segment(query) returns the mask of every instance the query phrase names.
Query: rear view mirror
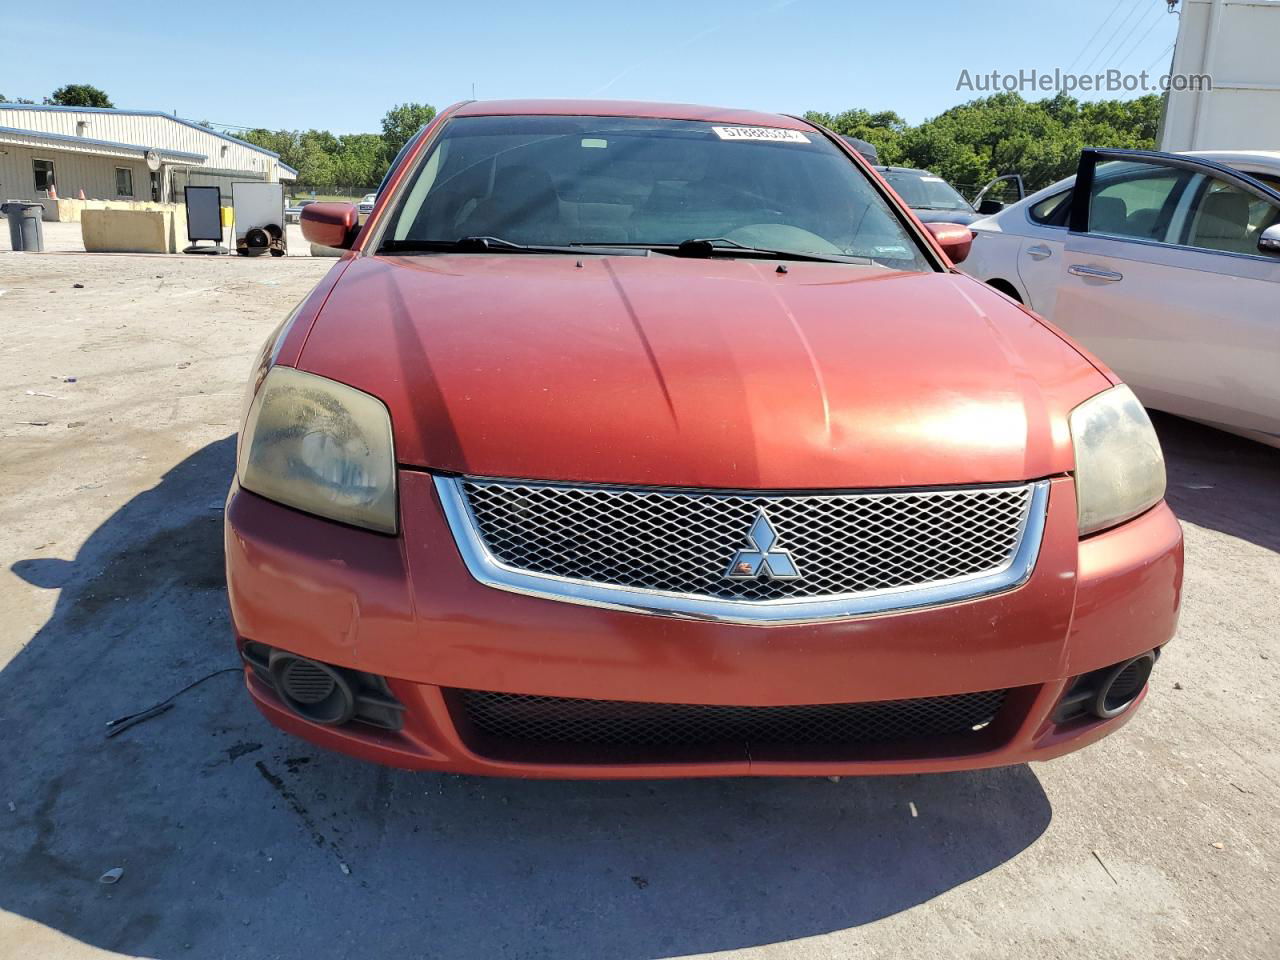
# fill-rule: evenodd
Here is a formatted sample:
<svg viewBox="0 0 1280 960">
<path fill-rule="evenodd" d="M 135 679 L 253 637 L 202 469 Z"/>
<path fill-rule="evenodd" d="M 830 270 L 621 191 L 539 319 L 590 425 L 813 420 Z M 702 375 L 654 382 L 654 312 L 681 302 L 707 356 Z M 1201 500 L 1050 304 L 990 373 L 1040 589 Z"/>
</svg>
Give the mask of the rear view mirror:
<svg viewBox="0 0 1280 960">
<path fill-rule="evenodd" d="M 1271 254 L 1280 253 L 1280 223 L 1276 223 L 1262 231 L 1258 239 L 1257 246 L 1260 252 Z"/>
<path fill-rule="evenodd" d="M 356 206 L 350 203 L 316 202 L 303 207 L 300 212 L 300 219 L 303 235 L 310 243 L 341 249 L 349 249 L 359 232 L 359 216 Z"/>
<path fill-rule="evenodd" d="M 966 259 L 970 251 L 974 235 L 968 227 L 960 224 L 951 223 L 931 222 L 924 225 L 941 247 L 953 264 L 959 264 Z"/>
<path fill-rule="evenodd" d="M 977 212 L 985 216 L 1000 212 L 1005 206 L 1002 202 L 992 199 L 983 199 L 977 208 Z"/>
</svg>

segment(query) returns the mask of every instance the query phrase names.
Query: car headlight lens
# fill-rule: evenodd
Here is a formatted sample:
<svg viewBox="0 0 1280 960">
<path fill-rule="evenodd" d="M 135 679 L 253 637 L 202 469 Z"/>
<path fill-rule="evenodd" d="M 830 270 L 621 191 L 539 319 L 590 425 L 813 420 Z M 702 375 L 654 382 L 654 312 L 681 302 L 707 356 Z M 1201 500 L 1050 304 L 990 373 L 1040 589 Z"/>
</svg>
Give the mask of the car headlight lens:
<svg viewBox="0 0 1280 960">
<path fill-rule="evenodd" d="M 272 366 L 252 402 L 241 442 L 237 472 L 241 486 L 270 499 L 324 517 L 388 533 L 396 532 L 396 474 L 390 415 L 379 399 L 349 386 L 288 367 Z"/>
<path fill-rule="evenodd" d="M 1084 535 L 1118 524 L 1141 513 L 1161 500 L 1165 493 L 1166 478 L 1164 460 L 1157 436 L 1144 408 L 1128 387 L 1120 385 L 1099 394 L 1074 409 L 1070 415 L 1070 429 L 1075 451 L 1075 480 L 1078 503 L 1079 533 Z"/>
</svg>

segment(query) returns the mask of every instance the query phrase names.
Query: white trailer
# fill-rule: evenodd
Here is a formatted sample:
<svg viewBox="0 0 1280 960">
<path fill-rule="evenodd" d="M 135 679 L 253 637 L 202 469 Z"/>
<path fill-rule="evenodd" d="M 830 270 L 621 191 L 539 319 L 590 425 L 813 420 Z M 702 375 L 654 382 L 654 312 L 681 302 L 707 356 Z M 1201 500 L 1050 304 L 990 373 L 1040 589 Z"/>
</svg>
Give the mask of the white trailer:
<svg viewBox="0 0 1280 960">
<path fill-rule="evenodd" d="M 1280 150 L 1280 0 L 1181 0 L 1179 28 L 1171 70 L 1174 83 L 1168 92 L 1159 137 L 1161 151 L 1206 150 Z M 1204 74 L 1211 78 L 1211 89 L 1178 89 L 1177 79 Z"/>
</svg>

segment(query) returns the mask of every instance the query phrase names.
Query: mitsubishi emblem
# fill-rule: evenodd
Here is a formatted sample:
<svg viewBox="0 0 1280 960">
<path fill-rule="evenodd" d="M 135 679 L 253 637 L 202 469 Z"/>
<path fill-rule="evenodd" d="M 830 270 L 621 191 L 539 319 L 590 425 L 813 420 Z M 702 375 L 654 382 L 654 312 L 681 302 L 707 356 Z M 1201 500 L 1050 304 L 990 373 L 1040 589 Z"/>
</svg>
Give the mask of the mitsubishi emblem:
<svg viewBox="0 0 1280 960">
<path fill-rule="evenodd" d="M 766 513 L 760 508 L 746 537 L 751 547 L 736 552 L 729 564 L 724 577 L 735 580 L 762 579 L 766 578 L 784 580 L 797 579 L 801 576 L 788 550 L 776 549 L 778 536 Z"/>
</svg>

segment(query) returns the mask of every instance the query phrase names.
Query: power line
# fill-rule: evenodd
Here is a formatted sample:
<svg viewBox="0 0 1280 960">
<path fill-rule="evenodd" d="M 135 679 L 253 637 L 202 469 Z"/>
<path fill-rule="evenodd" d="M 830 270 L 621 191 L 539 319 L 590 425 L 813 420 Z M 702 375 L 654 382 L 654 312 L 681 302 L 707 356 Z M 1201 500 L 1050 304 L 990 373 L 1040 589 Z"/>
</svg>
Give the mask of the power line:
<svg viewBox="0 0 1280 960">
<path fill-rule="evenodd" d="M 1130 22 L 1131 17 L 1141 13 L 1143 0 L 1135 0 L 1134 4 L 1129 8 L 1125 15 L 1116 25 L 1111 35 L 1097 52 L 1085 68 L 1085 72 L 1089 72 L 1096 65 L 1100 66 L 1110 54 L 1114 52 L 1112 46 L 1121 36 L 1121 32 Z"/>
<path fill-rule="evenodd" d="M 1106 26 L 1123 5 L 1124 0 L 1117 0 L 1117 2 L 1108 15 L 1102 22 L 1086 43 L 1080 50 L 1067 68 L 1067 72 L 1070 72 Z"/>
<path fill-rule="evenodd" d="M 1135 0 L 1135 2 L 1130 8 L 1128 12 L 1117 25 L 1113 37 L 1118 36 L 1120 31 L 1127 25 L 1134 13 L 1138 12 L 1141 8 L 1143 0 Z M 1084 69 L 1084 72 L 1088 73 L 1103 55 L 1107 53 L 1111 46 L 1111 39 L 1108 40 Z"/>
<path fill-rule="evenodd" d="M 1117 56 L 1120 50 L 1127 44 L 1129 40 L 1140 27 L 1148 22 L 1149 13 L 1147 17 L 1142 17 L 1135 21 L 1132 27 L 1117 46 L 1111 57 L 1107 62 L 1106 66 L 1107 70 L 1117 63 Z M 1156 14 L 1157 18 L 1156 23 L 1160 23 L 1158 19 L 1161 14 L 1158 6 L 1154 6 L 1150 9 Z M 1142 38 L 1145 39 L 1150 32 L 1150 28 Z M 1122 65 L 1123 60 L 1119 61 Z"/>
<path fill-rule="evenodd" d="M 214 126 L 232 129 L 249 130 L 262 128 L 261 125 L 254 126 L 252 125 L 243 125 L 217 122 L 209 120 L 207 122 Z"/>
<path fill-rule="evenodd" d="M 1159 16 L 1157 18 L 1143 34 L 1136 43 L 1129 47 L 1125 53 L 1118 62 L 1119 66 L 1124 66 L 1132 58 L 1135 53 L 1150 36 L 1162 22 Z"/>
<path fill-rule="evenodd" d="M 1167 55 L 1175 48 L 1176 40 L 1168 45 L 1162 53 L 1158 56 L 1144 69 L 1149 70 L 1162 60 Z M 1171 69 L 1173 63 L 1169 63 L 1169 68 Z"/>
</svg>

